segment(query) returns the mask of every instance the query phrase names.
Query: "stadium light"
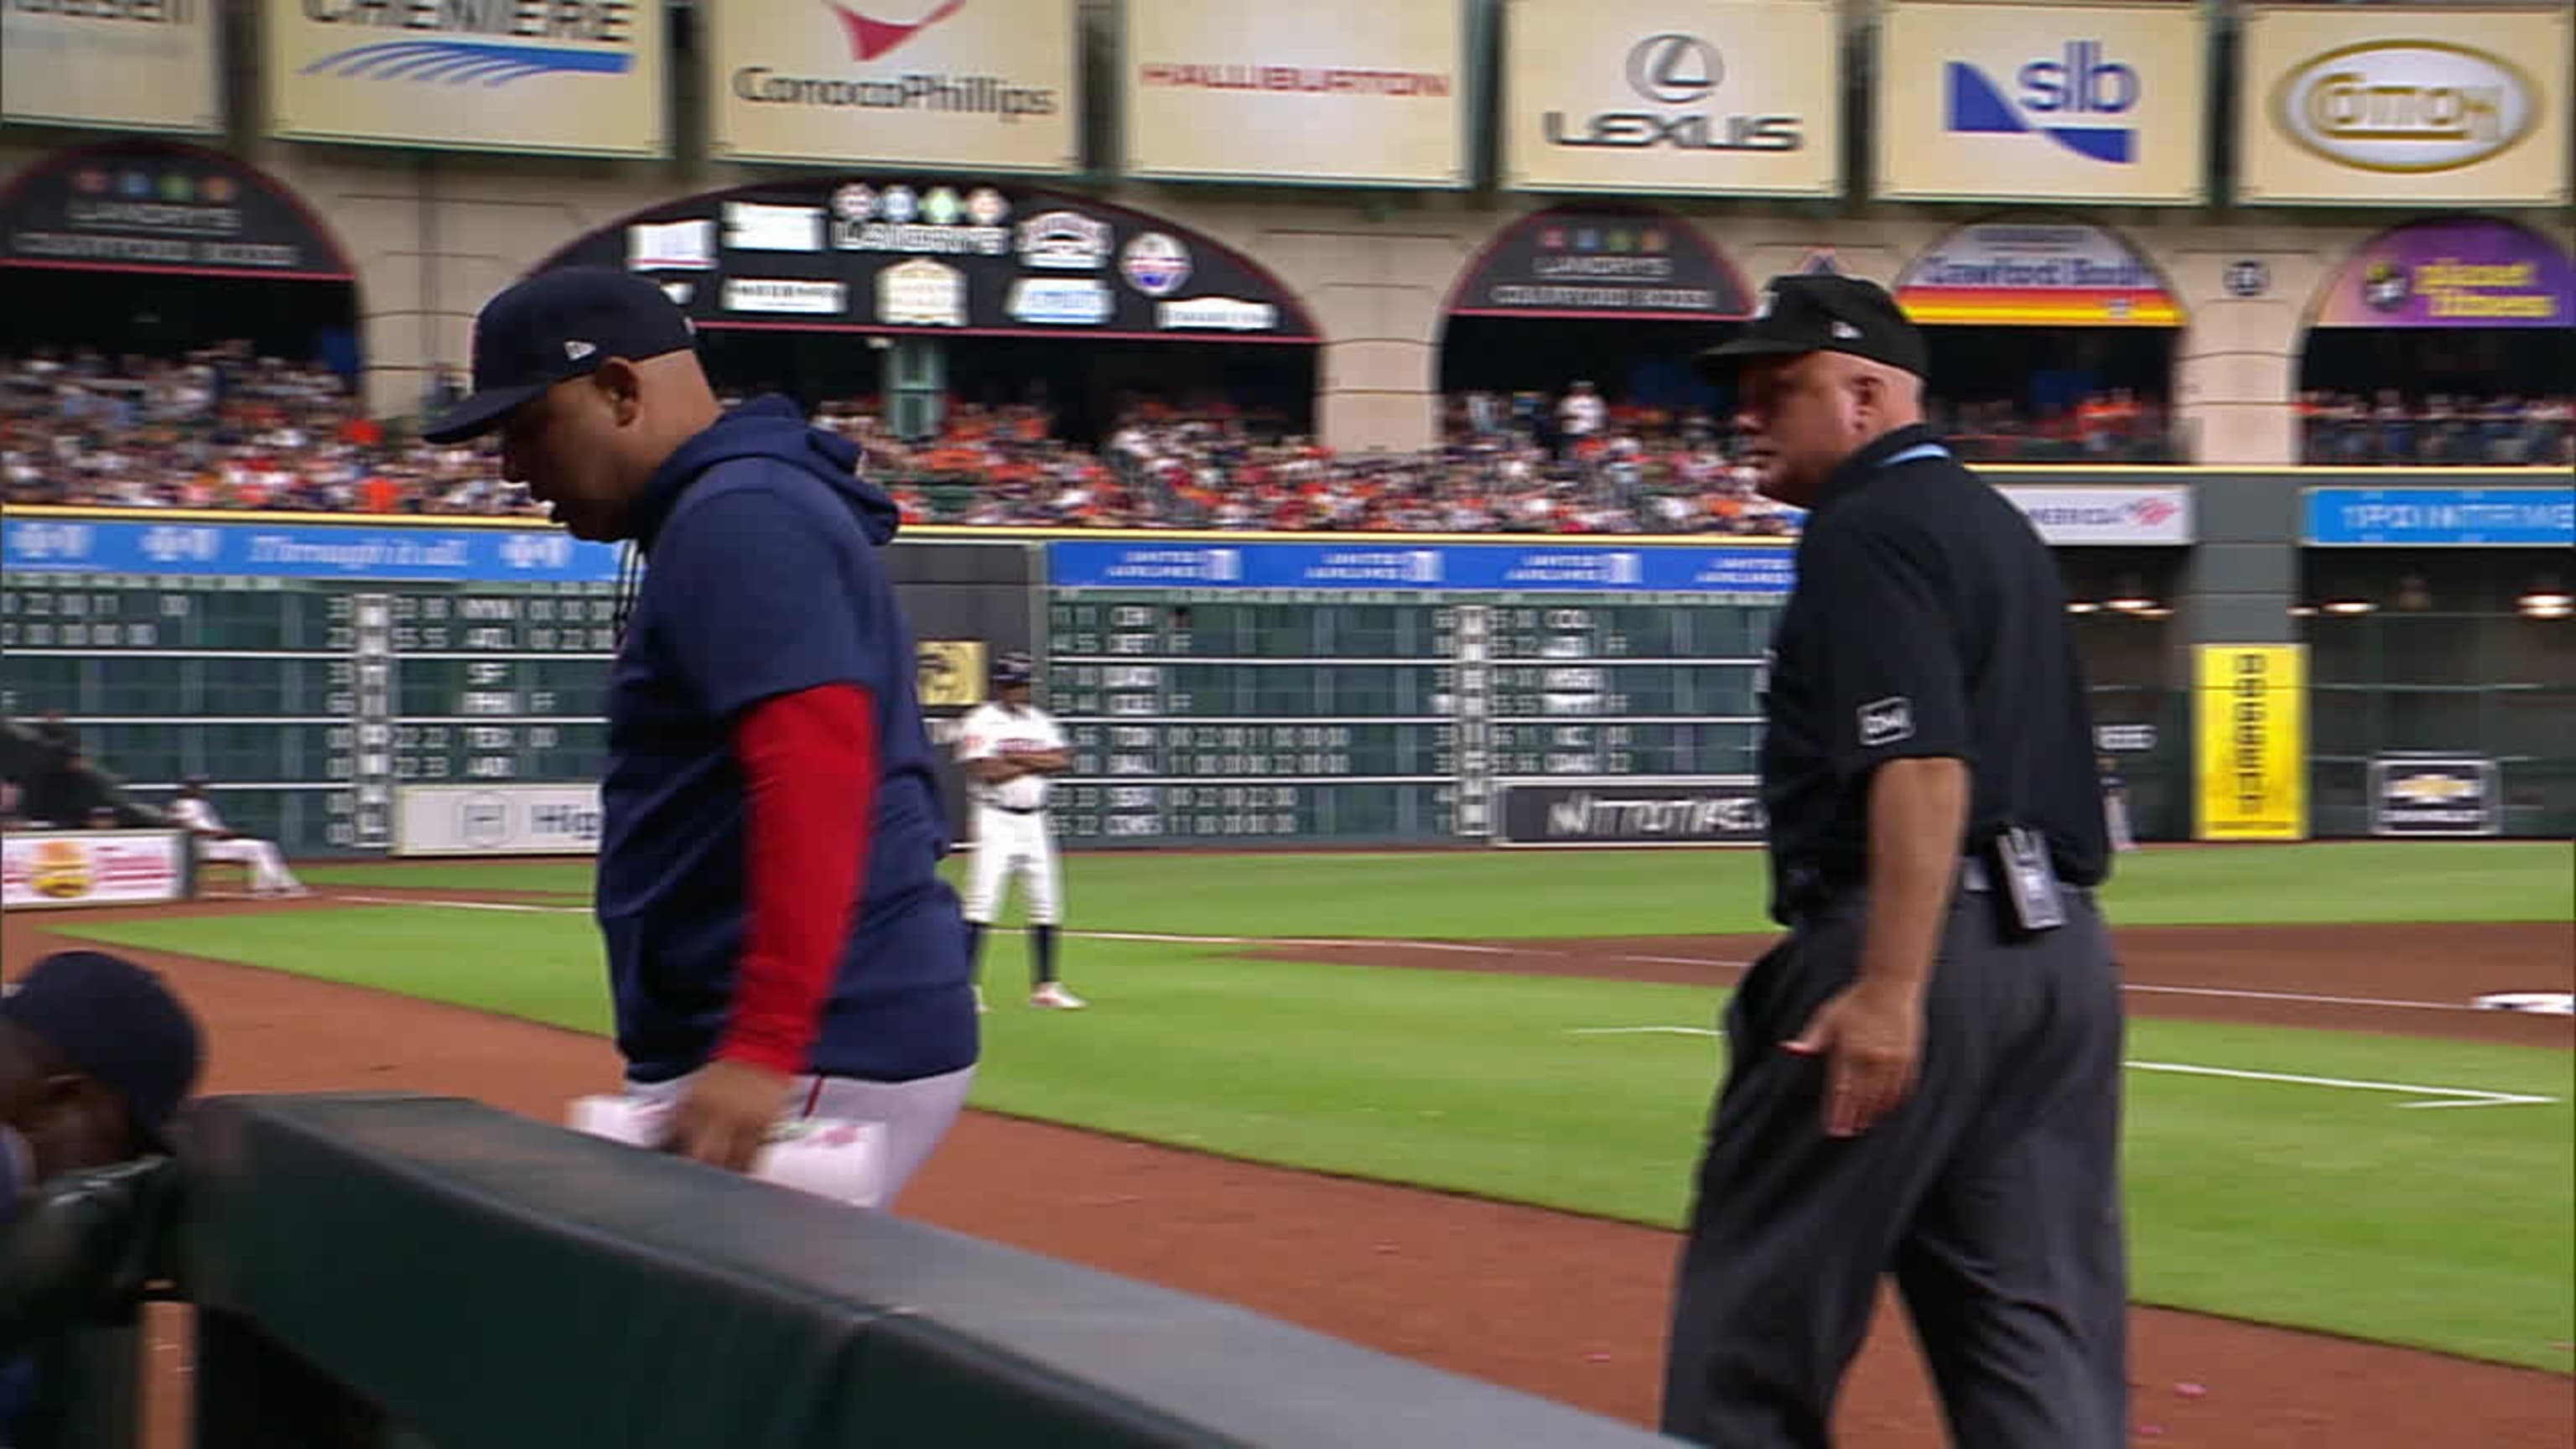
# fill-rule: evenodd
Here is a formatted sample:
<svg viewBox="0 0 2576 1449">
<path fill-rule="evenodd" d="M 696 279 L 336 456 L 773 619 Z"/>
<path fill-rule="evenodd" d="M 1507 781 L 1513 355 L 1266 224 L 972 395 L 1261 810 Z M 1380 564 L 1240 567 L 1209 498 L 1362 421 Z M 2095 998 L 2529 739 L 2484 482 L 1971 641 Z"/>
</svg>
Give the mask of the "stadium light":
<svg viewBox="0 0 2576 1449">
<path fill-rule="evenodd" d="M 2378 607 L 2375 602 L 2359 599 L 2340 599 L 2329 601 L 2322 606 L 2326 613 L 2346 616 L 2366 614 L 2375 611 Z"/>
<path fill-rule="evenodd" d="M 2106 607 L 2115 611 L 2133 614 L 2144 614 L 2156 608 L 2155 601 L 2144 597 L 2134 596 L 2125 596 L 2106 601 Z"/>
<path fill-rule="evenodd" d="M 2082 615 L 2098 612 L 2102 605 L 2089 601 L 2069 601 L 2066 605 L 2067 613 Z"/>
<path fill-rule="evenodd" d="M 2555 575 L 2543 574 L 2535 578 L 2531 586 L 2517 600 L 2518 610 L 2529 617 L 2544 619 L 2561 619 L 2576 614 L 2576 597 L 2560 585 Z"/>
</svg>

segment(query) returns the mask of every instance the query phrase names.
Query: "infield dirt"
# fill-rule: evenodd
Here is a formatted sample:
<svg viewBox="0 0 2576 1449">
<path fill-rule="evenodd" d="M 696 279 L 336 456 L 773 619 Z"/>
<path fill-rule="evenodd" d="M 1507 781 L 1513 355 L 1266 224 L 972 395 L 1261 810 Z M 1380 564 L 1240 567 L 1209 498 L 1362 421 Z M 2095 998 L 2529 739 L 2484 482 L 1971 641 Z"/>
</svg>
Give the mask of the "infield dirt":
<svg viewBox="0 0 2576 1449">
<path fill-rule="evenodd" d="M 901 1205 L 908 1217 L 1233 1303 L 1398 1355 L 1647 1424 L 1655 1412 L 1674 1233 L 1233 1161 L 978 1112 L 968 1114 Z M 2576 1429 L 2576 1385 L 2566 1376 L 2169 1311 L 2134 1311 L 2137 1443 L 2198 1449 L 2537 1449 L 2567 1445 Z M 2486 991 L 2568 990 L 2576 981 L 2576 930 L 2564 926 L 2123 930 L 2126 975 L 2136 990 L 2130 1006 L 2140 1014 L 2576 1046 L 2576 1020 L 2459 1009 Z M 463 1096 L 553 1122 L 571 1097 L 614 1083 L 618 1061 L 604 1039 L 375 992 L 161 952 L 129 953 L 167 971 L 208 1025 L 210 1092 L 412 1091 Z M 1767 943 L 1748 937 L 1510 944 L 1472 952 L 1393 947 L 1294 948 L 1297 959 L 1726 984 Z M 1900 1315 L 1884 1313 L 1847 1386 L 1838 1422 L 1840 1442 L 1886 1449 L 1931 1449 L 1945 1440 Z M 185 1314 L 156 1309 L 149 1442 L 157 1449 L 184 1446 Z M 69 941 L 52 930 L 75 921 L 13 912 L 0 957 L 8 976 Z M 192 906 L 208 912 L 299 910 L 303 902 Z M 81 913 L 88 922 L 167 911 Z"/>
</svg>

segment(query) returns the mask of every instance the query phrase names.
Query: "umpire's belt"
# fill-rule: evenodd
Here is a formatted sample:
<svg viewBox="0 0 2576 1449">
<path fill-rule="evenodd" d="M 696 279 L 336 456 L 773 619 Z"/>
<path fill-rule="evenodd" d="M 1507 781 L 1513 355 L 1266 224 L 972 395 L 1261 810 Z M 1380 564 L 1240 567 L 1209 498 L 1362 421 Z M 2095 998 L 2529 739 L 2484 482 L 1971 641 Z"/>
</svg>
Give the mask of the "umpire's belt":
<svg viewBox="0 0 2576 1449">
<path fill-rule="evenodd" d="M 1863 891 L 1866 879 L 1858 876 L 1827 876 L 1810 868 L 1794 872 L 1784 892 L 1785 916 L 1792 926 L 1810 924 L 1838 903 Z M 1976 856 L 1961 857 L 1956 884 L 1960 892 L 1984 894 L 1995 889 L 1987 862 Z"/>
</svg>

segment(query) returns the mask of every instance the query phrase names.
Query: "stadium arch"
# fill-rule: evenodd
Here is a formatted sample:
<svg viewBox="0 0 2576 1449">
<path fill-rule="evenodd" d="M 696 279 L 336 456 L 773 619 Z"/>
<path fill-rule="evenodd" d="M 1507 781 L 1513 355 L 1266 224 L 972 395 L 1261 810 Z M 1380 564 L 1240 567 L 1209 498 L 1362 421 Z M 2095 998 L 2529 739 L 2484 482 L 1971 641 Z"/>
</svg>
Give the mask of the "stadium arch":
<svg viewBox="0 0 2576 1449">
<path fill-rule="evenodd" d="M 2561 460 L 2566 420 L 2530 415 L 2523 405 L 2537 399 L 2576 400 L 2576 261 L 2566 245 L 2519 221 L 2470 212 L 2444 212 L 2409 219 L 2367 238 L 2341 259 L 2310 298 L 2300 326 L 2298 386 L 2301 460 L 2326 465 L 2528 466 Z"/>
<path fill-rule="evenodd" d="M 240 157 L 171 139 L 129 138 L 76 146 L 42 157 L 0 184 L 0 352 L 47 346 L 162 357 L 238 339 L 261 355 L 324 364 L 355 388 L 364 368 L 357 276 L 349 254 L 329 225 L 290 186 Z"/>
<path fill-rule="evenodd" d="M 2145 251 L 2099 223 L 2051 214 L 2012 214 L 1970 222 L 1950 230 L 1906 265 L 1895 286 L 1899 304 L 1927 333 L 1940 426 L 1966 451 L 1989 462 L 2132 464 L 2188 461 L 2172 417 L 2177 341 L 2189 319 L 2180 294 Z M 2013 377 L 2020 386 L 2012 396 L 1976 395 L 1961 379 Z"/>
<path fill-rule="evenodd" d="M 1321 336 L 1306 305 L 1272 270 L 1194 228 L 1113 202 L 1000 180 L 966 183 L 934 177 L 847 173 L 745 184 L 656 205 L 589 232 L 540 261 L 531 273 L 572 265 L 611 265 L 652 277 L 689 313 L 720 386 L 782 390 L 809 407 L 875 393 L 898 431 L 919 439 L 939 432 L 948 400 L 1005 408 L 1042 402 L 1059 437 L 1093 443 L 1131 408 L 1187 408 L 1215 398 L 1266 431 L 1313 433 Z"/>
<path fill-rule="evenodd" d="M 1697 408 L 1723 423 L 1726 395 L 1695 376 L 1692 355 L 1734 334 L 1751 310 L 1751 288 L 1691 218 L 1648 205 L 1606 201 L 1545 207 L 1504 224 L 1462 267 L 1441 307 L 1436 348 L 1438 385 L 1447 409 L 1464 394 L 1537 394 L 1545 400 L 1533 421 L 1548 436 L 1557 397 L 1578 380 L 1592 383 L 1610 404 L 1678 414 Z"/>
</svg>

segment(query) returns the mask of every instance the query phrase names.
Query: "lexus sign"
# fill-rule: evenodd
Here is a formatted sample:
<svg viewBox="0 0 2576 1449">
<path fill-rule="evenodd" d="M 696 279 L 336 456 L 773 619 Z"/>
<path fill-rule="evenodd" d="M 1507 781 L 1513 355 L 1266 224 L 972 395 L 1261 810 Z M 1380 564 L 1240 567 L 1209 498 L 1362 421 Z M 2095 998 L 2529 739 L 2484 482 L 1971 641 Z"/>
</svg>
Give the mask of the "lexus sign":
<svg viewBox="0 0 2576 1449">
<path fill-rule="evenodd" d="M 1515 190 L 1651 193 L 1828 195 L 1840 190 L 1837 54 L 1832 11 L 1813 0 L 1732 0 L 1711 5 L 1670 0 L 1509 0 L 1503 105 L 1505 180 Z"/>
</svg>

